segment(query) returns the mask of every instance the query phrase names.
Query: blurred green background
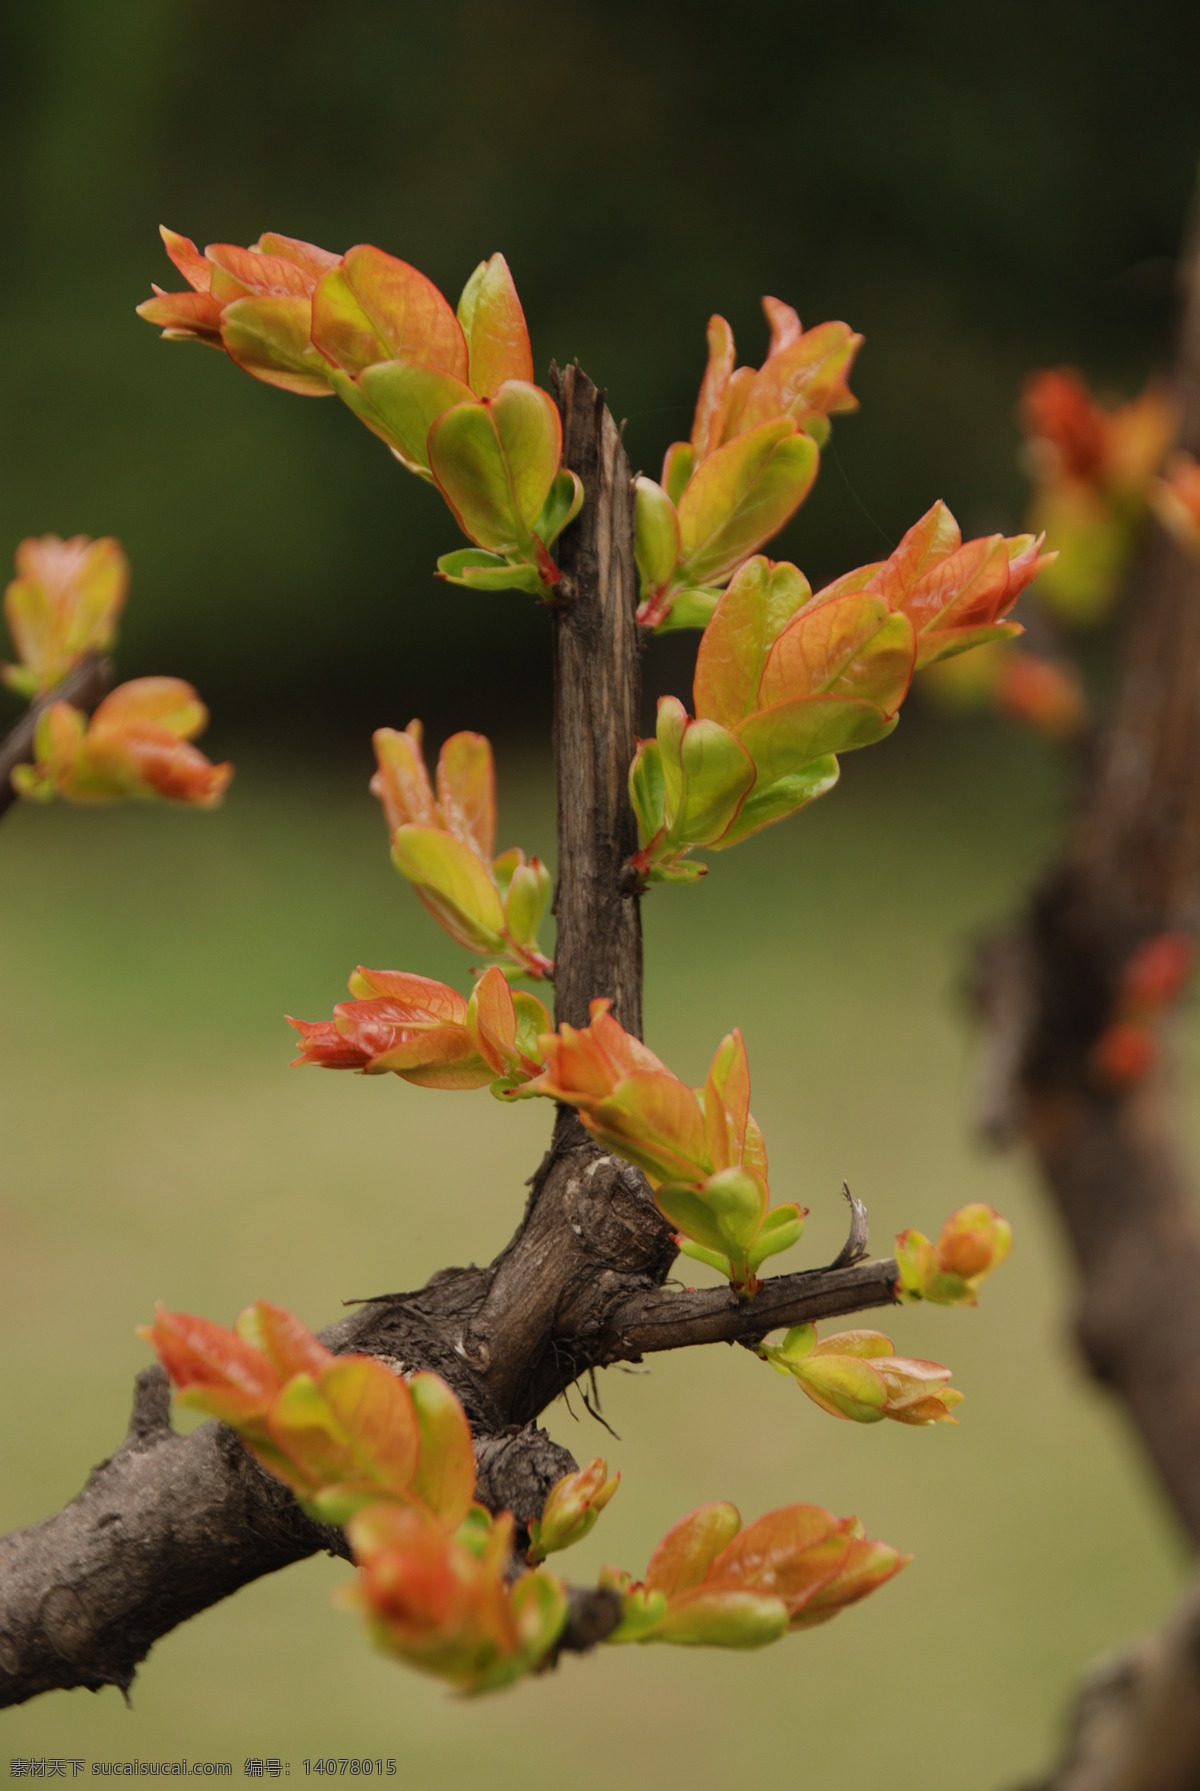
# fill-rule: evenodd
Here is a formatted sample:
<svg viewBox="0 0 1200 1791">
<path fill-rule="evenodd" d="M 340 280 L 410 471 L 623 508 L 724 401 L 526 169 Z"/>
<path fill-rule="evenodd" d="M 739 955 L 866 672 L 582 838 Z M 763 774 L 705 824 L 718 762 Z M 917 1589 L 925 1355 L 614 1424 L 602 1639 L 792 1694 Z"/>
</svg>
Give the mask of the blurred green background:
<svg viewBox="0 0 1200 1791">
<path fill-rule="evenodd" d="M 687 430 L 710 310 L 730 316 L 747 359 L 761 358 L 763 290 L 865 330 L 860 417 L 840 420 L 817 489 L 782 545 L 817 580 L 875 556 L 939 495 L 972 531 L 1020 522 L 1013 405 L 1027 367 L 1066 359 L 1129 391 L 1166 355 L 1174 260 L 1199 146 L 1200 15 L 1182 3 L 895 7 L 449 0 L 439 7 L 255 0 L 225 18 L 189 0 L 46 0 L 0 13 L 0 215 L 8 256 L 0 312 L 10 344 L 0 438 L 3 541 L 46 530 L 119 534 L 135 567 L 120 668 L 193 678 L 214 708 L 211 748 L 240 769 L 221 813 L 18 811 L 0 833 L 0 1344 L 5 1362 L 0 1528 L 35 1521 L 65 1501 L 119 1437 L 153 1299 L 227 1319 L 260 1294 L 325 1324 L 343 1298 L 416 1283 L 445 1261 L 488 1257 L 510 1233 L 547 1132 L 541 1111 L 287 1068 L 285 1012 L 325 1016 L 357 961 L 466 980 L 465 964 L 394 875 L 366 780 L 373 725 L 485 726 L 499 738 L 503 838 L 553 856 L 545 619 L 520 597 L 478 598 L 432 582 L 433 559 L 456 542 L 441 505 L 341 409 L 268 391 L 202 350 L 161 344 L 131 308 L 170 272 L 154 232 L 162 220 L 205 243 L 276 228 L 336 247 L 369 239 L 426 269 L 453 296 L 480 256 L 503 247 L 525 299 L 539 367 L 576 356 L 608 391 L 640 467 Z M 795 1498 L 849 1511 L 918 1558 L 903 1579 L 833 1625 L 751 1658 L 612 1650 L 502 1698 L 468 1706 L 369 1653 L 327 1596 L 346 1568 L 316 1561 L 248 1590 L 159 1646 L 125 1710 L 116 1693 L 57 1695 L 0 1719 L 5 1754 L 231 1758 L 386 1753 L 415 1786 L 726 1786 L 734 1775 L 925 1791 L 1012 1785 L 1049 1757 L 1069 1686 L 1090 1659 L 1165 1613 L 1185 1571 L 1178 1538 L 1120 1418 L 1083 1379 L 1069 1341 L 1070 1279 L 1058 1238 L 1022 1163 L 982 1157 L 971 1138 L 969 1034 L 957 988 L 970 936 L 1012 905 L 1057 836 L 1063 775 L 1047 750 L 984 721 L 947 731 L 912 715 L 885 751 L 851 757 L 834 798 L 719 862 L 701 889 L 657 891 L 647 906 L 649 1039 L 682 1074 L 698 1080 L 722 1031 L 745 1028 L 777 1195 L 814 1209 L 798 1262 L 828 1261 L 843 1231 L 842 1177 L 870 1204 L 876 1245 L 979 1197 L 1012 1213 L 1019 1247 L 978 1313 L 899 1314 L 897 1347 L 949 1361 L 969 1398 L 959 1431 L 837 1425 L 739 1351 L 604 1376 L 605 1409 L 622 1440 L 556 1406 L 546 1421 L 581 1459 L 605 1451 L 626 1482 L 572 1571 L 614 1559 L 638 1571 L 667 1523 L 701 1498 L 735 1497 L 748 1517 Z M 649 686 L 685 688 L 687 650 L 655 643 Z"/>
<path fill-rule="evenodd" d="M 521 598 L 475 596 L 433 583 L 434 558 L 458 544 L 440 503 L 335 401 L 306 401 L 253 383 L 213 352 L 163 342 L 132 310 L 155 282 L 178 284 L 156 235 L 159 222 L 205 241 L 248 242 L 269 227 L 340 249 L 367 239 L 416 263 L 454 298 L 479 258 L 502 247 L 523 295 L 539 370 L 578 356 L 624 419 L 634 465 L 656 472 L 666 443 L 688 431 L 711 311 L 730 317 L 746 360 L 763 354 L 762 292 L 794 301 L 807 323 L 842 316 L 868 337 L 854 380 L 864 413 L 839 423 L 816 490 L 783 544 L 815 580 L 874 558 L 940 495 L 971 532 L 1017 524 L 1022 500 L 1012 408 L 1027 368 L 1068 359 L 1129 390 L 1164 356 L 1172 271 L 1199 145 L 1200 14 L 1184 0 L 1021 0 L 972 9 L 955 0 L 661 4 L 661 0 L 343 0 L 247 0 L 229 21 L 195 0 L 44 0 L 0 9 L 0 237 L 7 247 L 0 320 L 8 348 L 0 468 L 0 552 L 31 531 L 117 533 L 135 567 L 121 666 L 129 674 L 168 670 L 197 682 L 216 714 L 215 744 L 258 724 L 291 750 L 421 713 L 430 724 L 535 731 L 549 710 L 542 618 Z"/>
<path fill-rule="evenodd" d="M 667 1780 L 710 1791 L 747 1778 L 905 1791 L 1001 1791 L 1048 1757 L 1071 1685 L 1087 1662 L 1166 1612 L 1184 1575 L 1182 1548 L 1118 1413 L 1086 1382 L 1069 1341 L 1070 1280 L 1055 1231 L 1022 1163 L 981 1156 L 968 1131 L 971 1062 L 957 985 L 969 936 L 1012 901 L 1053 838 L 1060 792 L 1044 747 L 983 725 L 958 734 L 954 753 L 916 731 L 847 761 L 841 789 L 806 815 L 721 858 L 702 887 L 657 889 L 647 903 L 647 1035 L 679 1073 L 697 1082 L 722 1031 L 744 1026 L 776 1199 L 799 1198 L 813 1210 L 795 1265 L 829 1262 L 845 1234 L 842 1177 L 869 1205 L 877 1250 L 908 1223 L 932 1231 L 956 1204 L 985 1198 L 1013 1217 L 1018 1245 L 976 1312 L 908 1311 L 876 1317 L 902 1350 L 949 1362 L 967 1395 L 958 1429 L 839 1424 L 739 1349 L 653 1360 L 650 1373 L 601 1376 L 612 1439 L 575 1402 L 550 1408 L 547 1426 L 583 1460 L 602 1452 L 625 1476 L 619 1495 L 569 1567 L 582 1580 L 607 1559 L 640 1571 L 666 1525 L 703 1498 L 733 1497 L 748 1517 L 798 1498 L 850 1513 L 917 1558 L 903 1578 L 831 1625 L 750 1657 L 617 1649 L 471 1706 L 367 1651 L 354 1618 L 329 1606 L 344 1565 L 313 1561 L 249 1589 L 160 1643 L 134 1688 L 132 1715 L 116 1694 L 59 1693 L 0 1718 L 4 1754 L 227 1758 L 329 1754 L 392 1754 L 416 1787 L 649 1787 Z M 464 983 L 464 960 L 389 868 L 377 807 L 341 765 L 295 780 L 251 756 L 221 812 L 18 810 L 5 822 L 0 864 L 0 974 L 13 1022 L 0 1033 L 0 1116 L 6 1192 L 0 1211 L 0 1359 L 6 1361 L 0 1528 L 35 1521 L 63 1503 L 120 1436 L 154 1298 L 227 1321 L 262 1294 L 323 1325 L 343 1299 L 417 1284 L 439 1265 L 492 1255 L 512 1231 L 549 1126 L 542 1109 L 287 1066 L 293 1043 L 281 1014 L 326 1015 L 354 962 L 414 967 Z M 502 750 L 502 837 L 552 849 L 553 804 L 543 767 Z"/>
</svg>

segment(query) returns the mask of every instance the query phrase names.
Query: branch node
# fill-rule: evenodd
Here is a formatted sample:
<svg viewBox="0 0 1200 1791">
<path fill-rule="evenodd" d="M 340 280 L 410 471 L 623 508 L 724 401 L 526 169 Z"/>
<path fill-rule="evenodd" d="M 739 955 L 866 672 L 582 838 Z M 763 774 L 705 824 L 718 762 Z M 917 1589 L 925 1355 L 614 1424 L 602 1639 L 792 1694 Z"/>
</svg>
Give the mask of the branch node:
<svg viewBox="0 0 1200 1791">
<path fill-rule="evenodd" d="M 453 1346 L 454 1353 L 467 1363 L 470 1368 L 479 1373 L 486 1373 L 491 1364 L 492 1357 L 490 1348 L 485 1340 L 473 1351 L 468 1349 L 463 1335 L 460 1333 Z"/>
<path fill-rule="evenodd" d="M 569 1592 L 570 1600 L 567 1619 L 549 1664 L 555 1666 L 561 1654 L 567 1652 L 586 1653 L 606 1639 L 617 1627 L 621 1619 L 621 1600 L 615 1592 L 606 1588 L 585 1589 L 571 1588 Z"/>
</svg>

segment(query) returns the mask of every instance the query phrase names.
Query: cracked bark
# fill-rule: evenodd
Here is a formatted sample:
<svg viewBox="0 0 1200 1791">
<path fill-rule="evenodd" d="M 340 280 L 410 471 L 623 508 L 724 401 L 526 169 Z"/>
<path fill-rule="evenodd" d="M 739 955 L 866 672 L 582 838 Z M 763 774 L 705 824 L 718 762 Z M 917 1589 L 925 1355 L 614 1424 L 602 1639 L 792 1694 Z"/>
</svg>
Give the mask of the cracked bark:
<svg viewBox="0 0 1200 1791">
<path fill-rule="evenodd" d="M 559 1111 L 549 1152 L 531 1182 L 525 1214 L 511 1242 L 489 1266 L 443 1269 L 421 1290 L 371 1299 L 323 1334 L 327 1347 L 371 1353 L 400 1370 L 433 1369 L 449 1383 L 464 1405 L 476 1438 L 477 1495 L 489 1508 L 510 1508 L 523 1525 L 539 1514 L 549 1487 L 576 1464 L 536 1424 L 536 1417 L 584 1371 L 652 1351 L 718 1341 L 754 1341 L 772 1327 L 890 1302 L 896 1264 L 840 1260 L 832 1269 L 770 1279 L 751 1307 L 721 1289 L 685 1292 L 662 1285 L 677 1253 L 641 1173 L 599 1149 L 568 1111 Z M 0 1539 L 0 1705 L 15 1704 L 47 1689 L 112 1684 L 125 1688 L 153 1643 L 181 1622 L 257 1577 L 323 1549 L 345 1555 L 344 1538 L 306 1519 L 287 1492 L 258 1468 L 228 1431 L 211 1423 L 183 1438 L 170 1431 L 165 1378 L 154 1368 L 142 1375 L 129 1435 L 71 1505 L 44 1523 Z M 637 843 L 625 778 L 633 752 L 639 673 L 630 470 L 602 393 L 572 367 L 558 381 L 564 421 L 564 459 L 585 481 L 586 508 L 562 540 L 563 601 L 553 617 L 559 874 L 556 1003 L 558 1019 L 585 1025 L 591 998 L 608 995 L 627 1030 L 641 1033 L 642 962 L 638 897 L 622 889 L 621 870 Z M 575 1592 L 560 1650 L 589 1648 L 615 1625 L 616 1603 L 607 1593 Z"/>
</svg>

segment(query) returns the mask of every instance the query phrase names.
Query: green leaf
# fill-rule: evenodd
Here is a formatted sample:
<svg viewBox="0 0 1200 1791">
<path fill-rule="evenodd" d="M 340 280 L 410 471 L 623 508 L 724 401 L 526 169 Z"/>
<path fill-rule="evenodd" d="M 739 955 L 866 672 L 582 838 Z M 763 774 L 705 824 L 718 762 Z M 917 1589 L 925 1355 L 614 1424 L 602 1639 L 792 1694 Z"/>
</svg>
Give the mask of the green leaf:
<svg viewBox="0 0 1200 1791">
<path fill-rule="evenodd" d="M 549 499 L 560 464 L 562 440 L 561 416 L 555 403 L 547 392 L 529 382 L 510 380 L 499 387 L 490 403 L 491 414 L 509 471 L 518 513 L 527 526 L 533 528 Z"/>
<path fill-rule="evenodd" d="M 732 439 L 710 456 L 697 470 L 679 501 L 681 544 L 680 572 L 690 584 L 716 583 L 776 534 L 799 507 L 815 479 L 820 457 L 816 445 L 787 418 L 776 418 Z"/>
<path fill-rule="evenodd" d="M 704 629 L 708 624 L 721 596 L 720 590 L 696 587 L 683 589 L 670 598 L 670 607 L 666 616 L 653 630 L 657 634 L 688 629 Z"/>
<path fill-rule="evenodd" d="M 748 1254 L 749 1267 L 754 1271 L 769 1257 L 786 1251 L 798 1242 L 803 1232 L 805 1215 L 795 1203 L 788 1203 L 771 1210 L 764 1221 L 761 1229 Z"/>
<path fill-rule="evenodd" d="M 675 837 L 702 846 L 721 837 L 732 822 L 755 779 L 754 765 L 735 738 L 717 724 L 699 721 L 690 725 L 682 743 L 682 764 L 686 780 L 684 803 L 673 831 Z"/>
<path fill-rule="evenodd" d="M 847 697 L 818 695 L 765 708 L 750 715 L 737 728 L 737 738 L 753 759 L 761 783 L 772 784 L 823 757 L 871 744 L 887 736 L 897 724 L 898 715 L 886 716 L 875 704 Z"/>
<path fill-rule="evenodd" d="M 781 1600 L 759 1592 L 719 1590 L 708 1592 L 701 1589 L 684 1598 L 671 1601 L 665 1618 L 646 1639 L 679 1645 L 736 1648 L 758 1648 L 776 1640 L 786 1632 L 789 1620 L 788 1608 Z"/>
<path fill-rule="evenodd" d="M 528 562 L 511 560 L 501 555 L 489 553 L 481 549 L 463 549 L 440 557 L 437 562 L 437 574 L 448 582 L 474 589 L 491 591 L 505 589 L 518 589 L 534 595 L 544 595 L 544 586 L 536 566 Z"/>
<path fill-rule="evenodd" d="M 693 473 L 695 461 L 694 453 L 690 442 L 675 442 L 667 451 L 664 461 L 662 485 L 673 504 L 678 505 Z"/>
<path fill-rule="evenodd" d="M 428 448 L 431 471 L 465 533 L 481 547 L 510 554 L 520 549 L 527 558 L 532 552 L 531 531 L 550 494 L 561 454 L 561 420 L 550 395 L 531 385 L 510 380 L 486 403 L 461 403 L 442 413 L 429 431 Z"/>
<path fill-rule="evenodd" d="M 10 664 L 0 667 L 0 681 L 24 699 L 31 700 L 39 693 L 40 680 L 34 672 L 16 664 Z"/>
<path fill-rule="evenodd" d="M 660 485 L 642 475 L 635 479 L 635 559 L 640 573 L 642 599 L 652 598 L 673 576 L 679 556 L 680 538 L 679 518 L 674 504 Z"/>
<path fill-rule="evenodd" d="M 512 847 L 492 859 L 491 872 L 492 878 L 496 885 L 502 901 L 507 900 L 507 894 L 513 874 L 525 862 L 523 850 L 518 847 Z"/>
<path fill-rule="evenodd" d="M 56 793 L 53 775 L 43 774 L 32 764 L 22 763 L 14 767 L 11 773 L 12 787 L 21 798 L 41 802 L 50 802 Z"/>
<path fill-rule="evenodd" d="M 584 487 L 578 475 L 568 469 L 560 469 L 555 476 L 545 503 L 534 525 L 534 534 L 548 549 L 580 511 L 584 501 Z"/>
<path fill-rule="evenodd" d="M 539 1037 L 553 1030 L 548 1013 L 542 1002 L 528 991 L 516 989 L 512 992 L 516 1026 L 515 1042 L 517 1051 L 534 1061 L 540 1061 Z"/>
<path fill-rule="evenodd" d="M 656 740 L 644 740 L 639 742 L 629 775 L 630 798 L 638 821 L 640 842 L 643 847 L 649 844 L 665 826 L 666 787 L 663 772 L 661 751 Z"/>
<path fill-rule="evenodd" d="M 810 1354 L 817 1344 L 817 1334 L 815 1324 L 806 1323 L 789 1328 L 777 1350 L 771 1352 L 773 1356 L 780 1356 L 789 1361 L 801 1359 Z"/>
<path fill-rule="evenodd" d="M 675 1228 L 707 1249 L 734 1259 L 744 1258 L 760 1229 L 766 1205 L 766 1194 L 761 1184 L 742 1170 L 728 1169 L 709 1177 L 702 1193 L 681 1184 L 666 1183 L 656 1191 L 655 1198 L 660 1210 Z"/>
<path fill-rule="evenodd" d="M 386 361 L 365 368 L 355 381 L 342 374 L 334 383 L 339 396 L 388 443 L 407 467 L 429 478 L 431 474 L 427 445 L 429 432 L 438 416 L 455 404 L 472 401 L 471 389 L 455 376 L 439 369 L 398 361 Z M 351 393 L 359 395 L 356 404 Z"/>
<path fill-rule="evenodd" d="M 794 565 L 784 561 L 774 565 L 761 554 L 743 564 L 722 596 L 698 649 L 694 686 L 697 715 L 718 721 L 730 729 L 759 705 L 759 687 L 773 647 L 812 594 L 807 581 Z"/>
<path fill-rule="evenodd" d="M 415 1411 L 420 1441 L 419 1460 L 410 1491 L 453 1528 L 465 1519 L 474 1498 L 475 1472 L 471 1433 L 459 1402 L 440 1376 L 421 1371 L 407 1383 Z"/>
<path fill-rule="evenodd" d="M 747 797 L 731 826 L 719 841 L 711 842 L 710 850 L 724 850 L 798 811 L 836 786 L 840 772 L 836 758 L 828 756 L 814 761 L 795 772 L 769 783 L 757 782 Z"/>
<path fill-rule="evenodd" d="M 311 1481 L 344 1479 L 348 1462 L 348 1439 L 338 1416 L 310 1374 L 298 1373 L 289 1380 L 272 1404 L 269 1415 L 270 1440 L 302 1466 L 302 1470 Z"/>
<path fill-rule="evenodd" d="M 832 1415 L 845 1417 L 855 1422 L 870 1423 L 882 1421 L 887 1400 L 887 1389 L 882 1378 L 867 1362 L 852 1356 L 821 1355 L 814 1352 L 792 1366 L 791 1371 L 804 1392 L 816 1403 Z"/>
<path fill-rule="evenodd" d="M 511 878 L 504 909 L 506 928 L 513 942 L 519 946 L 534 943 L 550 894 L 550 878 L 544 867 L 527 864 L 515 869 Z"/>
<path fill-rule="evenodd" d="M 500 898 L 484 864 L 467 846 L 440 828 L 410 824 L 398 828 L 392 840 L 392 858 L 398 869 L 414 884 L 419 897 L 451 935 L 467 948 L 492 953 L 503 951 L 504 916 Z"/>
<path fill-rule="evenodd" d="M 507 461 L 489 408 L 482 403 L 464 402 L 441 414 L 432 427 L 428 439 L 428 452 L 432 474 L 464 533 L 481 546 L 506 556 L 531 552 L 530 532 L 520 516 Z"/>
<path fill-rule="evenodd" d="M 729 1258 L 726 1254 L 708 1249 L 681 1235 L 679 1243 L 680 1253 L 700 1262 L 713 1269 L 728 1279 L 733 1279 L 733 1271 Z"/>
<path fill-rule="evenodd" d="M 661 1590 L 648 1591 L 635 1587 L 625 1595 L 621 1622 L 604 1640 L 612 1645 L 652 1640 L 667 1611 L 667 1597 Z"/>
<path fill-rule="evenodd" d="M 755 779 L 755 768 L 749 755 L 733 735 L 715 722 L 691 720 L 676 698 L 664 698 L 659 703 L 657 733 L 665 793 L 666 845 L 703 845 L 720 837 L 730 825 Z"/>
<path fill-rule="evenodd" d="M 652 863 L 647 874 L 650 882 L 677 883 L 688 883 L 697 882 L 707 874 L 707 866 L 699 862 L 682 856 L 668 861 Z"/>
<path fill-rule="evenodd" d="M 221 316 L 221 342 L 236 365 L 264 382 L 301 395 L 325 396 L 330 394 L 329 364 L 310 341 L 311 303 L 305 298 L 281 296 L 243 297 L 225 306 Z"/>
</svg>

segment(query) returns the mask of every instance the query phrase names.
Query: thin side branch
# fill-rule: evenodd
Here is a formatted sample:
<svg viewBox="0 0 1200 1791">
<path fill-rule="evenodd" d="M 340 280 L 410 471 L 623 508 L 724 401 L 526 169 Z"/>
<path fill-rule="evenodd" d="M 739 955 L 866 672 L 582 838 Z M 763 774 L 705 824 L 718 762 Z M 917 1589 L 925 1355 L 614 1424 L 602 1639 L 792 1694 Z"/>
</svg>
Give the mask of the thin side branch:
<svg viewBox="0 0 1200 1791">
<path fill-rule="evenodd" d="M 57 686 L 36 702 L 0 743 L 0 816 L 17 801 L 17 794 L 12 785 L 12 772 L 17 766 L 34 761 L 34 738 L 38 719 L 42 712 L 56 701 L 66 701 L 90 714 L 98 705 L 111 686 L 114 674 L 112 662 L 105 656 L 90 653 Z"/>
<path fill-rule="evenodd" d="M 46 1690 L 113 1685 L 128 1691 L 137 1666 L 161 1635 L 255 1579 L 321 1551 L 346 1557 L 345 1537 L 308 1519 L 282 1485 L 263 1472 L 226 1428 L 210 1423 L 184 1437 L 170 1430 L 166 1377 L 154 1366 L 140 1376 L 127 1438 L 69 1506 L 43 1523 L 0 1538 L 0 1707 L 14 1706 Z M 893 1303 L 897 1264 L 888 1259 L 768 1279 L 753 1303 L 738 1303 L 724 1289 L 649 1292 L 630 1297 L 551 1355 L 558 1392 L 590 1366 L 637 1359 L 644 1353 L 714 1342 L 754 1342 L 774 1328 Z M 577 1464 L 535 1424 L 510 1423 L 476 1436 L 476 1496 L 491 1509 L 511 1509 L 523 1526 L 539 1515 L 550 1487 Z M 399 1368 L 425 1366 L 426 1353 L 413 1345 L 422 1332 L 421 1306 L 435 1307 L 455 1279 L 451 1273 L 420 1293 L 378 1303 L 322 1335 L 331 1348 L 363 1347 Z M 581 1652 L 604 1638 L 617 1621 L 610 1595 L 581 1589 L 572 1593 L 571 1617 L 559 1650 Z M 430 1350 L 478 1420 L 482 1400 L 473 1371 L 451 1344 L 449 1360 Z M 407 1360 L 394 1353 L 403 1336 Z"/>
<path fill-rule="evenodd" d="M 847 1267 L 808 1271 L 768 1278 L 751 1301 L 739 1301 L 725 1288 L 679 1290 L 657 1289 L 632 1296 L 612 1313 L 606 1362 L 635 1361 L 645 1354 L 714 1343 L 755 1343 L 776 1329 L 895 1304 L 898 1266 L 892 1258 L 860 1262 Z"/>
</svg>

